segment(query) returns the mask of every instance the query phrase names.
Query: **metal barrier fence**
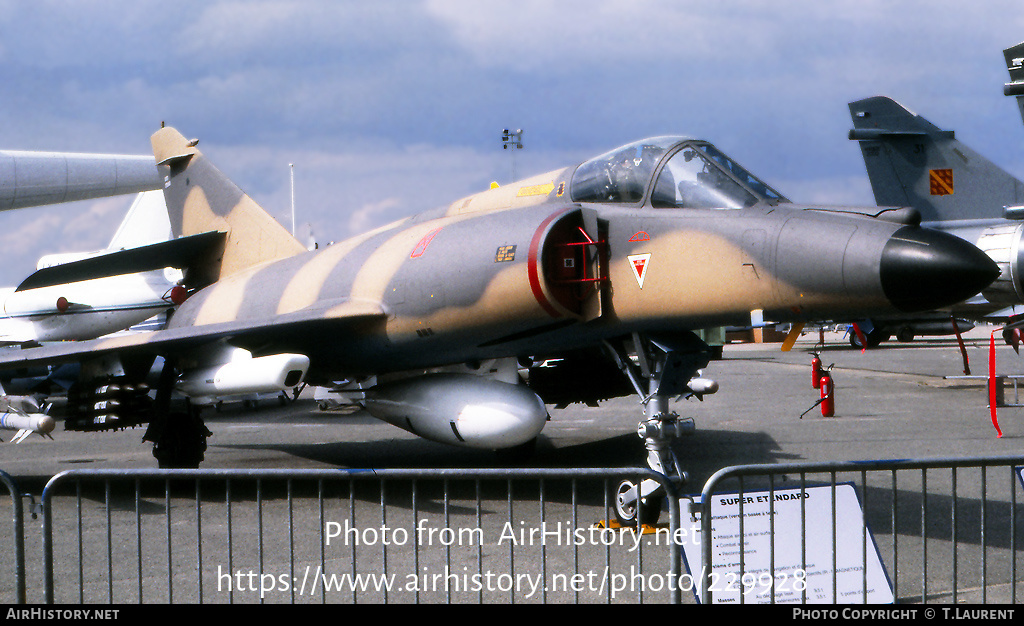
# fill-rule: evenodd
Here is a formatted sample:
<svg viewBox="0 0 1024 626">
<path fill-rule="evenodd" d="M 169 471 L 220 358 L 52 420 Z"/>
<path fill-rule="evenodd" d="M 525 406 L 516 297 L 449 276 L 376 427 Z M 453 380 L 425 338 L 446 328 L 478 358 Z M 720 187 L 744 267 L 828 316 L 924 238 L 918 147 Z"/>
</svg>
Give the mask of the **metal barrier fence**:
<svg viewBox="0 0 1024 626">
<path fill-rule="evenodd" d="M 613 495 L 619 479 L 653 478 L 675 493 L 664 477 L 648 470 L 579 469 L 575 470 L 237 470 L 67 471 L 52 478 L 43 491 L 44 602 L 123 603 L 497 602 L 679 602 L 679 590 L 667 581 L 679 579 L 680 559 L 665 530 L 646 536 L 596 523 L 613 518 Z M 678 527 L 678 509 L 670 507 L 670 528 Z"/>
<path fill-rule="evenodd" d="M 12 571 L 14 583 L 13 601 L 19 603 L 26 603 L 24 529 L 24 514 L 21 499 L 21 494 L 14 481 L 9 475 L 0 470 L 0 485 L 5 486 L 11 499 L 12 522 L 7 534 L 0 531 L 0 538 L 10 537 L 0 542 L 0 546 L 12 546 L 12 551 L 4 550 L 5 557 L 13 558 L 13 562 L 2 571 Z"/>
<path fill-rule="evenodd" d="M 22 496 L 10 477 L 0 472 L 12 500 L 14 557 L 4 549 L 4 571 L 15 570 L 14 585 L 0 585 L 17 602 L 26 602 L 26 585 L 45 602 L 69 603 L 572 602 L 840 602 L 1017 602 L 1018 499 L 1024 455 L 1009 457 L 736 466 L 723 469 L 709 479 L 697 503 L 679 499 L 668 479 L 644 469 L 524 470 L 75 470 L 56 475 L 43 489 L 41 559 L 31 559 L 26 574 Z M 609 527 L 618 480 L 657 479 L 683 508 L 668 506 L 669 525 L 644 535 Z"/>
<path fill-rule="evenodd" d="M 1018 531 L 1017 498 L 1024 456 L 989 458 L 943 459 L 734 466 L 719 471 L 707 481 L 699 501 L 690 507 L 695 514 L 699 509 L 703 555 L 710 555 L 711 564 L 701 574 L 701 598 L 706 602 L 982 602 L 1016 602 L 1019 584 L 1016 559 Z"/>
</svg>

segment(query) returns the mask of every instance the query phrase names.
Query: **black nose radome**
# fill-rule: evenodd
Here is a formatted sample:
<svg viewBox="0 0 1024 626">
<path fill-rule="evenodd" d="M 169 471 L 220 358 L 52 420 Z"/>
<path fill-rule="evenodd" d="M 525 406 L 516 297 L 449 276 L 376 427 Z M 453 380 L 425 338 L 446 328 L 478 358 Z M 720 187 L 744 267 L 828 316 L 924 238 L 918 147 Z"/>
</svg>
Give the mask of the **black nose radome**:
<svg viewBox="0 0 1024 626">
<path fill-rule="evenodd" d="M 883 248 L 880 265 L 880 277 L 884 293 L 891 303 L 902 311 L 920 311 L 936 309 L 958 303 L 977 294 L 999 276 L 1000 270 L 994 261 L 969 242 L 949 234 L 927 228 L 905 227 L 895 232 Z"/>
</svg>

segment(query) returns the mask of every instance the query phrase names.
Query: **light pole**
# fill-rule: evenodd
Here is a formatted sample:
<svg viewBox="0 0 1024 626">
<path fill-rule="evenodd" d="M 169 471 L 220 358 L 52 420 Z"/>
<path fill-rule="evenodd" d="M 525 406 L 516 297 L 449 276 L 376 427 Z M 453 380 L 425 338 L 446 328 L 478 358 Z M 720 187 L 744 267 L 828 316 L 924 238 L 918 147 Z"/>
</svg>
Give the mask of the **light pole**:
<svg viewBox="0 0 1024 626">
<path fill-rule="evenodd" d="M 294 164 L 289 162 L 290 174 L 291 207 L 292 235 L 294 238 L 295 234 L 295 222 L 296 218 L 295 213 L 295 199 L 294 176 Z"/>
<path fill-rule="evenodd" d="M 523 148 L 522 139 L 523 129 L 518 129 L 514 130 L 504 129 L 502 135 L 503 149 L 510 150 L 512 155 L 512 183 L 517 179 L 515 155 L 515 150 Z"/>
</svg>

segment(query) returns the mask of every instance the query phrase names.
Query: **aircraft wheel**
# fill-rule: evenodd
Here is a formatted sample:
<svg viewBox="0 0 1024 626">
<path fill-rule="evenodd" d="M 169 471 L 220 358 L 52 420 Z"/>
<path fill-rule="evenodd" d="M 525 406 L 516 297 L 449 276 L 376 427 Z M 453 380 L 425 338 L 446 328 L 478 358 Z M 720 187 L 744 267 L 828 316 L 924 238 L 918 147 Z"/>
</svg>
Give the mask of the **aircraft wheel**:
<svg viewBox="0 0 1024 626">
<path fill-rule="evenodd" d="M 869 348 L 876 347 L 891 337 L 891 334 L 877 329 L 865 334 L 865 338 Z M 850 343 L 852 347 L 859 349 L 863 347 L 857 334 L 851 331 L 850 336 Z"/>
<path fill-rule="evenodd" d="M 162 469 L 197 469 L 204 458 L 207 446 L 206 439 L 212 434 L 205 426 L 196 410 L 170 413 L 165 416 L 165 425 L 154 442 L 153 453 L 158 462 L 158 467 Z"/>
<path fill-rule="evenodd" d="M 616 492 L 614 502 L 616 518 L 620 525 L 624 527 L 636 527 L 638 519 L 640 524 L 655 524 L 660 516 L 663 498 L 659 496 L 653 496 L 646 501 L 641 500 L 627 504 L 622 501 L 624 495 L 636 486 L 632 481 L 625 480 L 620 483 Z"/>
<path fill-rule="evenodd" d="M 908 327 L 902 327 L 897 333 L 897 339 L 901 342 L 912 342 L 915 336 L 913 330 Z"/>
</svg>

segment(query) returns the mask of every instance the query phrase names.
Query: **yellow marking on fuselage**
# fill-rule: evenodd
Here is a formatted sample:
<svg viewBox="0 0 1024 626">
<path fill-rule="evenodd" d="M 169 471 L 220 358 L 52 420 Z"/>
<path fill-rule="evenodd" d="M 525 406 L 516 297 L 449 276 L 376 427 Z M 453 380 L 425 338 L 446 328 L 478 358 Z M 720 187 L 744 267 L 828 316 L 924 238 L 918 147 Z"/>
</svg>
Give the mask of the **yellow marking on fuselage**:
<svg viewBox="0 0 1024 626">
<path fill-rule="evenodd" d="M 565 178 L 571 172 L 563 169 L 538 175 L 519 181 L 514 185 L 496 187 L 458 200 L 449 205 L 447 215 L 452 216 L 470 213 L 482 213 L 536 205 L 547 202 L 557 183 Z"/>
<path fill-rule="evenodd" d="M 539 185 L 527 186 L 521 187 L 517 193 L 517 197 L 536 196 L 547 196 L 554 188 L 554 182 L 549 182 Z"/>
<path fill-rule="evenodd" d="M 380 314 L 382 308 L 380 303 L 375 302 L 353 301 L 349 301 L 333 307 L 324 312 L 324 317 L 327 319 L 361 316 L 372 316 Z"/>
</svg>

